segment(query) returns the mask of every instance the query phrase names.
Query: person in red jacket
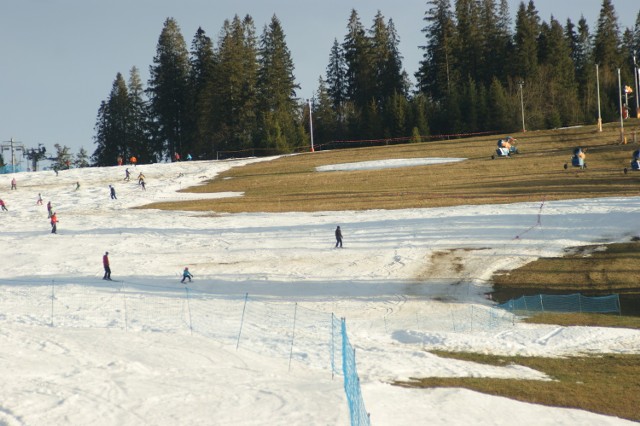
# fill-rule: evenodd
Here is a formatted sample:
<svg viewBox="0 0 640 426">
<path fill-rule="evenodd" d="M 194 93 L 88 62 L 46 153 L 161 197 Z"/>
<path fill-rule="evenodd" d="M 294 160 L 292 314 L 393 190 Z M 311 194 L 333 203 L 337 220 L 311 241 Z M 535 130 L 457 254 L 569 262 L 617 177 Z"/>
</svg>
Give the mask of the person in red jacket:
<svg viewBox="0 0 640 426">
<path fill-rule="evenodd" d="M 57 234 L 57 226 L 58 220 L 56 212 L 53 212 L 50 219 L 51 226 L 52 228 L 51 233 Z"/>
<path fill-rule="evenodd" d="M 110 254 L 106 251 L 103 257 L 103 264 L 105 272 L 103 278 L 103 280 L 110 280 L 112 279 L 110 277 L 111 273 L 108 255 Z"/>
</svg>

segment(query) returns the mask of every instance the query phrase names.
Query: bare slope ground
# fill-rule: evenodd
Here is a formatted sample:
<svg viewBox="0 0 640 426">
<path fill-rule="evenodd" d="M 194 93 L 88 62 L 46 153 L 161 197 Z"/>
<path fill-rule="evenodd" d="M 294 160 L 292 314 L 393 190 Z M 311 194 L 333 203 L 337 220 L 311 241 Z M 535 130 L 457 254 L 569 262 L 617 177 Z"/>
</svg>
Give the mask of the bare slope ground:
<svg viewBox="0 0 640 426">
<path fill-rule="evenodd" d="M 611 123 L 600 134 L 592 126 L 550 131 L 531 132 L 516 135 L 521 153 L 509 158 L 491 159 L 499 136 L 308 153 L 282 157 L 270 162 L 261 162 L 229 170 L 207 184 L 184 190 L 190 192 L 244 192 L 244 197 L 194 201 L 187 203 L 156 203 L 147 207 L 218 212 L 246 212 L 325 211 L 435 207 L 471 204 L 506 203 L 583 198 L 638 195 L 640 172 L 622 173 L 629 165 L 632 154 L 639 147 L 636 143 L 619 144 L 619 128 Z M 457 163 L 373 170 L 318 172 L 315 167 L 345 163 L 402 158 L 429 158 L 433 157 L 455 157 L 468 159 Z M 563 168 L 577 145 L 587 149 L 587 169 Z M 632 141 L 634 131 L 638 132 L 639 120 L 629 120 L 626 124 L 628 139 Z"/>
</svg>

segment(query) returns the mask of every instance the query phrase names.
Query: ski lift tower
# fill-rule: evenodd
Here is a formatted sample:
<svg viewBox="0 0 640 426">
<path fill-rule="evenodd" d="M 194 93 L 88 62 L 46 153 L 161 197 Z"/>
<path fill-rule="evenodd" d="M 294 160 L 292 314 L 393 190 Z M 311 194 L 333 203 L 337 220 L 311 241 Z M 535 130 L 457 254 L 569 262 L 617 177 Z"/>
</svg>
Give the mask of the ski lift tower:
<svg viewBox="0 0 640 426">
<path fill-rule="evenodd" d="M 0 152 L 4 152 L 6 150 L 10 151 L 11 155 L 11 159 L 12 173 L 15 173 L 16 160 L 15 155 L 17 151 L 22 152 L 23 157 L 25 152 L 25 147 L 21 142 L 15 141 L 11 137 L 10 141 L 6 141 L 0 144 Z"/>
</svg>

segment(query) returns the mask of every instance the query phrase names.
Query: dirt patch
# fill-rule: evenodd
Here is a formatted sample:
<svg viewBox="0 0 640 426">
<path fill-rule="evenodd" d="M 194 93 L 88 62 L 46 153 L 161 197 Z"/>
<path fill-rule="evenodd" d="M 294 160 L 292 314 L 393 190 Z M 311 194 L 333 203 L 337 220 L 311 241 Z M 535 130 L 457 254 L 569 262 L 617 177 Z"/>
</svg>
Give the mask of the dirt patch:
<svg viewBox="0 0 640 426">
<path fill-rule="evenodd" d="M 456 249 L 450 249 L 440 250 L 430 253 L 426 258 L 426 266 L 416 276 L 416 280 L 420 281 L 439 280 L 450 280 L 452 285 L 456 285 L 481 278 L 486 262 L 486 248 L 473 249 L 469 248 L 460 248 Z"/>
</svg>

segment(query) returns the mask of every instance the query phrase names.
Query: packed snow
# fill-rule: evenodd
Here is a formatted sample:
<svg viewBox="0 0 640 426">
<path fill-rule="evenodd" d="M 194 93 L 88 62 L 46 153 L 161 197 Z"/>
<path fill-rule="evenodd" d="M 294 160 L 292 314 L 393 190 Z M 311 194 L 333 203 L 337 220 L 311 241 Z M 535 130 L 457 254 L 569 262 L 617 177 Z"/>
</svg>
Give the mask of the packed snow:
<svg viewBox="0 0 640 426">
<path fill-rule="evenodd" d="M 550 379 L 540 372 L 516 366 L 497 367 L 440 358 L 427 351 L 434 349 L 513 355 L 562 356 L 589 353 L 640 353 L 640 332 L 635 330 L 524 324 L 506 313 L 494 317 L 488 282 L 494 272 L 514 268 L 542 256 L 558 255 L 571 246 L 627 240 L 636 234 L 640 197 L 420 209 L 293 213 L 253 213 L 241 214 L 133 209 L 152 202 L 243 196 L 239 193 L 195 194 L 179 190 L 205 183 L 223 171 L 267 158 L 93 168 L 0 175 L 0 195 L 9 210 L 0 212 L 0 243 L 3 247 L 0 278 L 0 425 L 326 425 L 349 424 L 349 413 L 341 377 L 332 373 L 324 324 L 331 315 L 345 319 L 350 342 L 355 346 L 363 397 L 372 425 L 620 425 L 636 423 L 579 410 L 540 406 L 460 389 L 408 389 L 390 385 L 394 380 L 430 376 L 457 376 Z M 295 345 L 284 342 L 279 327 L 289 323 L 294 308 L 299 325 Z M 48 200 L 59 218 L 58 233 L 52 235 L 46 208 Z M 109 251 L 113 282 L 103 281 L 102 255 Z M 335 249 L 334 228 L 341 225 L 345 248 Z M 193 282 L 180 283 L 185 266 L 194 274 Z M 138 173 L 145 173 L 146 191 L 137 182 Z M 236 325 L 242 315 L 247 325 L 240 333 Z M 109 197 L 109 185 L 116 187 L 117 200 Z M 10 190 L 11 178 L 16 177 L 17 190 Z M 124 181 L 126 167 L 131 171 L 130 181 Z"/>
</svg>

